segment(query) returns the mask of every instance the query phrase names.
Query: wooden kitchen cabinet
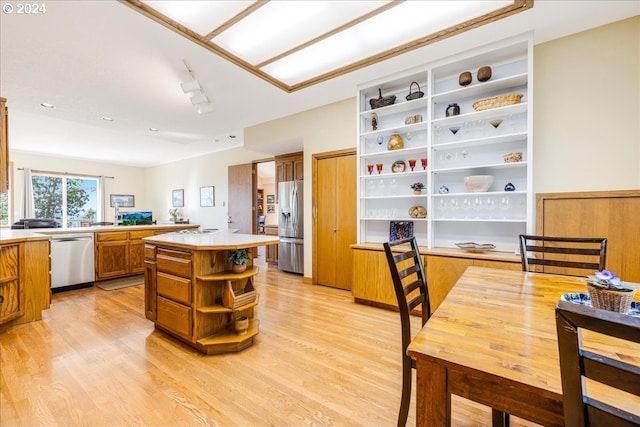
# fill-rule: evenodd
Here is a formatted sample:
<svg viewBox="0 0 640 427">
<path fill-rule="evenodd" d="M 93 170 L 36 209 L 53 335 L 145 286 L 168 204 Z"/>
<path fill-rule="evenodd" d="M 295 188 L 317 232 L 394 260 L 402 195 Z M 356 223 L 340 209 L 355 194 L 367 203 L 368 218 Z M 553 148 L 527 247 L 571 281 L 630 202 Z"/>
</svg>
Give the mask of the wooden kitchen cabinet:
<svg viewBox="0 0 640 427">
<path fill-rule="evenodd" d="M 9 154 L 8 131 L 8 111 L 6 105 L 6 98 L 0 98 L 0 194 L 9 190 Z"/>
<path fill-rule="evenodd" d="M 95 233 L 95 252 L 96 280 L 112 279 L 118 277 L 145 273 L 144 257 L 145 245 L 142 240 L 143 238 L 174 231 L 178 231 L 182 229 L 173 227 L 169 229 L 157 227 L 141 230 L 131 230 L 103 231 Z"/>
<path fill-rule="evenodd" d="M 468 266 L 474 266 L 515 270 L 521 270 L 521 264 L 520 257 L 512 253 L 498 252 L 491 252 L 479 254 L 473 253 L 467 253 L 457 249 L 439 248 L 431 250 L 420 247 L 429 291 L 431 310 L 435 311 Z M 367 245 L 352 245 L 353 253 L 353 273 L 352 294 L 356 302 L 371 305 L 397 309 L 397 302 L 384 250 L 382 245 L 369 244 Z"/>
<path fill-rule="evenodd" d="M 20 267 L 22 263 L 20 260 L 20 244 L 9 244 L 0 247 L 0 324 L 5 323 L 22 315 L 24 310 L 24 290 L 20 283 Z"/>
<path fill-rule="evenodd" d="M 145 292 L 145 317 L 149 320 L 155 322 L 157 318 L 157 277 L 156 254 L 156 248 L 154 245 L 144 244 L 144 279 L 147 292 Z"/>
<path fill-rule="evenodd" d="M 265 259 L 267 263 L 276 264 L 278 263 L 278 245 L 270 245 L 265 247 Z M 278 236 L 278 226 L 266 226 L 265 229 L 265 234 L 267 235 Z"/>
<path fill-rule="evenodd" d="M 286 181 L 299 180 L 303 180 L 304 176 L 304 166 L 303 153 L 299 152 L 275 157 L 276 179 L 276 183 Z"/>
<path fill-rule="evenodd" d="M 9 327 L 42 319 L 42 311 L 50 307 L 51 292 L 50 267 L 50 242 L 48 236 L 42 236 L 19 241 L 0 244 L 0 323 L 3 329 Z"/>
</svg>

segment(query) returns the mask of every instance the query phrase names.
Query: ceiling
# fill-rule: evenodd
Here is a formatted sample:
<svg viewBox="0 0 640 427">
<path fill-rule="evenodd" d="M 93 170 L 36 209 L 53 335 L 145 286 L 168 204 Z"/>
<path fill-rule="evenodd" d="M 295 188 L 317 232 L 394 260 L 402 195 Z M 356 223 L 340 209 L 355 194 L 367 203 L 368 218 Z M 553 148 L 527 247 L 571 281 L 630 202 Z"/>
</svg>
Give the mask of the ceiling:
<svg viewBox="0 0 640 427">
<path fill-rule="evenodd" d="M 640 14 L 640 1 L 536 1 L 533 8 L 498 21 L 294 91 L 288 91 L 255 74 L 117 1 L 85 1 L 46 1 L 46 12 L 37 14 L 6 13 L 5 6 L 19 2 L 2 2 L 4 13 L 0 14 L 0 96 L 8 99 L 11 150 L 93 160 L 119 164 L 146 167 L 242 146 L 244 128 L 355 96 L 357 85 L 502 38 L 533 30 L 536 44 Z M 200 115 L 180 86 L 189 77 L 188 66 L 211 102 L 212 112 Z M 251 148 L 269 155 L 302 150 L 302 139 L 294 137 L 289 141 Z M 390 32 L 402 26 L 401 22 L 383 29 Z M 54 109 L 40 107 L 41 103 L 54 104 Z"/>
</svg>

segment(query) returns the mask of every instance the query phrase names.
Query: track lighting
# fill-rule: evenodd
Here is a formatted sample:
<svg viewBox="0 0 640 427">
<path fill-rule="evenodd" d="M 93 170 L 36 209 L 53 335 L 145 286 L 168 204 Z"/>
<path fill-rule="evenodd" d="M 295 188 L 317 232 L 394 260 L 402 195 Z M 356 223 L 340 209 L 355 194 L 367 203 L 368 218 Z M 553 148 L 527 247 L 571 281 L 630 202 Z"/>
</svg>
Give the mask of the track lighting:
<svg viewBox="0 0 640 427">
<path fill-rule="evenodd" d="M 187 70 L 190 79 L 180 84 L 183 92 L 187 94 L 193 94 L 190 97 L 190 101 L 200 115 L 207 114 L 213 112 L 213 107 L 209 100 L 209 99 L 190 69 L 185 60 L 183 58 L 183 63 Z"/>
<path fill-rule="evenodd" d="M 191 102 L 195 106 L 202 104 L 210 102 L 209 101 L 207 97 L 204 93 L 200 92 L 190 98 Z"/>
<path fill-rule="evenodd" d="M 190 71 L 189 73 L 192 78 L 192 79 L 185 82 L 181 83 L 181 87 L 184 93 L 189 93 L 194 92 L 200 90 L 200 86 L 198 81 L 194 79 Z"/>
<path fill-rule="evenodd" d="M 197 110 L 198 114 L 202 115 L 207 114 L 213 112 L 213 105 L 209 103 L 205 103 L 205 104 L 198 105 Z"/>
</svg>

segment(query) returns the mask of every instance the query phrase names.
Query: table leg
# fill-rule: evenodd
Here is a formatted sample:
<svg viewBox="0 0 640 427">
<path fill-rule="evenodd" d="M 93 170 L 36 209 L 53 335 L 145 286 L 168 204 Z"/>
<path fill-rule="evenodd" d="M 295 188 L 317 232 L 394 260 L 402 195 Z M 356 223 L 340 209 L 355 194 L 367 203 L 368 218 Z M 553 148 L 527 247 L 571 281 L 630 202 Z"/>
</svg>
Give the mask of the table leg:
<svg viewBox="0 0 640 427">
<path fill-rule="evenodd" d="M 416 427 L 451 427 L 451 397 L 447 390 L 447 371 L 446 367 L 432 361 L 423 359 L 416 359 Z"/>
</svg>

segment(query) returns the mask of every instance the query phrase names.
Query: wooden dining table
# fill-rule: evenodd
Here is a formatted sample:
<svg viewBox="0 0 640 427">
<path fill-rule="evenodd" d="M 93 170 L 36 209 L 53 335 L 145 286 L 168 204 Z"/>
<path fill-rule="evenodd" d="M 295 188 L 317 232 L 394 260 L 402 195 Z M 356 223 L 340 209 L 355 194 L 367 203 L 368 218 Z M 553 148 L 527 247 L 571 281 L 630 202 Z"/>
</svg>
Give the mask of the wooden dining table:
<svg viewBox="0 0 640 427">
<path fill-rule="evenodd" d="M 564 426 L 562 392 L 555 319 L 555 306 L 564 293 L 587 293 L 585 282 L 577 277 L 476 267 L 468 267 L 438 308 L 410 344 L 407 351 L 416 363 L 416 426 L 451 426 L 451 393 L 490 407 L 545 426 Z M 604 352 L 609 356 L 640 365 L 640 348 L 604 336 L 589 336 L 592 348 Z M 625 409 L 640 409 L 640 401 L 632 397 L 623 397 Z"/>
</svg>

